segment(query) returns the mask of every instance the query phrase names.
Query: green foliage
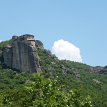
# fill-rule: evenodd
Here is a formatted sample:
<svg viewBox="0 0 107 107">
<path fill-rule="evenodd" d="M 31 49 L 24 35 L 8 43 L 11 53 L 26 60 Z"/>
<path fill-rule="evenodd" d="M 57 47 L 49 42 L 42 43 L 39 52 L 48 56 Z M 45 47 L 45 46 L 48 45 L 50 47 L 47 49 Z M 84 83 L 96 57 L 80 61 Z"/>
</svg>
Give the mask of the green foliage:
<svg viewBox="0 0 107 107">
<path fill-rule="evenodd" d="M 90 107 L 92 106 L 91 101 L 89 96 L 83 99 L 78 91 L 78 90 L 73 91 L 71 90 L 67 92 L 63 90 L 63 85 L 58 86 L 57 80 L 54 80 L 54 81 L 49 78 L 44 78 L 43 76 L 36 74 L 35 76 L 34 74 L 32 80 L 25 84 L 25 85 L 22 90 L 10 90 L 6 92 L 3 98 L 2 105 L 7 107 L 8 104 L 8 107 L 16 107 L 18 104 L 18 107 Z"/>
<path fill-rule="evenodd" d="M 41 61 L 42 68 L 45 72 L 44 73 L 45 76 L 48 76 L 54 79 L 58 76 L 58 79 L 61 81 L 59 82 L 65 84 L 66 88 L 66 90 L 73 89 L 79 89 L 81 86 L 82 90 L 81 92 L 82 96 L 84 96 L 88 94 L 92 97 L 92 102 L 94 107 L 107 107 L 107 94 L 104 93 L 107 93 L 107 75 L 103 74 L 101 74 L 95 73 L 90 71 L 90 66 L 89 66 L 85 64 L 75 62 L 64 60 L 59 60 L 55 57 L 51 57 L 46 53 L 42 50 L 38 49 L 40 50 L 38 50 Z"/>
<path fill-rule="evenodd" d="M 29 81 L 27 80 L 31 78 L 30 74 L 31 75 L 32 74 L 24 73 L 25 72 L 19 73 L 10 69 L 3 69 L 1 65 L 0 67 L 0 92 L 5 92 L 5 91 L 10 89 L 19 88 L 19 89 L 23 86 L 26 81 Z"/>
<path fill-rule="evenodd" d="M 65 60 L 58 60 L 56 56 L 49 54 L 46 50 L 38 48 L 38 52 L 40 59 L 40 63 L 42 71 L 41 75 L 30 74 L 25 72 L 19 72 L 21 73 L 11 70 L 13 69 L 4 69 L 1 65 L 0 68 L 0 107 L 58 107 L 67 107 L 68 104 L 68 107 L 90 107 L 92 103 L 93 107 L 107 107 L 107 75 L 95 73 L 90 71 L 90 66 L 81 63 L 73 62 Z M 8 41 L 0 43 L 1 50 L 0 48 L 1 53 L 2 52 L 2 48 L 8 44 L 12 43 Z M 0 60 L 1 61 L 2 60 L 2 56 Z M 90 99 L 91 96 L 91 101 Z"/>
<path fill-rule="evenodd" d="M 6 40 L 8 41 L 4 41 L 0 42 L 0 50 L 3 46 L 4 47 L 7 45 L 12 43 L 12 40 Z"/>
</svg>

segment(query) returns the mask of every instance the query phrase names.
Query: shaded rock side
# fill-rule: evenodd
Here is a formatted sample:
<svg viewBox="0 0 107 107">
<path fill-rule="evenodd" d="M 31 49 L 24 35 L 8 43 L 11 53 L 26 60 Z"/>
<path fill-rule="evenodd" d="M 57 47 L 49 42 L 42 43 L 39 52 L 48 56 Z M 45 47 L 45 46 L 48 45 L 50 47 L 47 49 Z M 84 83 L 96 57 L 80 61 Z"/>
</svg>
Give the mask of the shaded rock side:
<svg viewBox="0 0 107 107">
<path fill-rule="evenodd" d="M 101 73 L 102 74 L 107 74 L 107 66 L 101 67 L 103 66 L 98 66 L 94 67 L 90 67 L 90 70 L 93 72 Z"/>
<path fill-rule="evenodd" d="M 4 62 L 4 64 L 8 66 L 9 67 L 13 68 L 20 71 L 34 72 L 38 72 L 40 69 L 39 60 L 38 51 L 37 53 L 36 43 L 33 35 L 25 34 L 27 35 L 18 36 L 20 37 L 16 36 L 13 37 L 13 41 L 11 45 L 6 47 L 5 48 L 3 52 Z"/>
</svg>

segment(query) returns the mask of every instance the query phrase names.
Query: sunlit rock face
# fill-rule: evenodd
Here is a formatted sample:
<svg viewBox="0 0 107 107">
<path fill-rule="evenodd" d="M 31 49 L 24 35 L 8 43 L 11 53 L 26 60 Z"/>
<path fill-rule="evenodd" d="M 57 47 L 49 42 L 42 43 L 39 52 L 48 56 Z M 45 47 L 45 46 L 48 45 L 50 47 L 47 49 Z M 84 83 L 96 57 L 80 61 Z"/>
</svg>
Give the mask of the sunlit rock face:
<svg viewBox="0 0 107 107">
<path fill-rule="evenodd" d="M 37 47 L 36 40 L 35 40 L 33 35 L 27 34 L 26 35 L 18 36 L 13 36 L 12 39 L 12 44 L 5 47 L 4 52 L 3 50 L 4 64 L 7 65 L 9 67 L 13 68 L 20 71 L 36 72 L 38 72 L 40 70 L 39 59 L 38 53 L 37 51 Z"/>
</svg>

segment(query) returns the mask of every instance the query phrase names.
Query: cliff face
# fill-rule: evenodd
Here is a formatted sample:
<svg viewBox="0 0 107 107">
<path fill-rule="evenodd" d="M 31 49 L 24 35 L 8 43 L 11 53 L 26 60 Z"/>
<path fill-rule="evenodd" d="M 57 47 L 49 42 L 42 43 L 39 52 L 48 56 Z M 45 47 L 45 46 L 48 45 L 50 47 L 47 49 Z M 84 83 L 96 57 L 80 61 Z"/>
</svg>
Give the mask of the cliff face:
<svg viewBox="0 0 107 107">
<path fill-rule="evenodd" d="M 36 72 L 38 72 L 40 69 L 39 61 L 39 57 L 37 51 L 37 45 L 38 45 L 36 41 L 35 40 L 33 35 L 25 34 L 27 35 L 18 36 L 20 37 L 16 36 L 13 36 L 12 41 L 13 41 L 11 45 L 6 46 L 3 52 L 4 64 L 8 66 L 9 67 L 16 69 L 20 71 Z"/>
</svg>

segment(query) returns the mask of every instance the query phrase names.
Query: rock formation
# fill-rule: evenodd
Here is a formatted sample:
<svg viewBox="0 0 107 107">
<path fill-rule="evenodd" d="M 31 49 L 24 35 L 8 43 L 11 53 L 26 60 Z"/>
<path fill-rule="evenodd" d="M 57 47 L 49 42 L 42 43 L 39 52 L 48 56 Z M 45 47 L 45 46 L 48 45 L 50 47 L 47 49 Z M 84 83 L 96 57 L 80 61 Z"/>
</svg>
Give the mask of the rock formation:
<svg viewBox="0 0 107 107">
<path fill-rule="evenodd" d="M 107 66 L 101 67 L 103 66 L 97 66 L 93 67 L 90 67 L 90 69 L 92 72 L 96 72 L 104 74 L 107 74 Z"/>
<path fill-rule="evenodd" d="M 38 53 L 37 50 L 37 45 L 39 48 L 39 44 L 36 43 L 39 43 L 35 41 L 37 40 L 35 40 L 33 35 L 25 34 L 27 35 L 17 36 L 13 36 L 12 38 L 12 42 L 11 44 L 6 46 L 3 52 L 4 64 L 8 67 L 13 68 L 20 71 L 33 72 L 38 72 L 40 70 L 39 59 Z"/>
</svg>

